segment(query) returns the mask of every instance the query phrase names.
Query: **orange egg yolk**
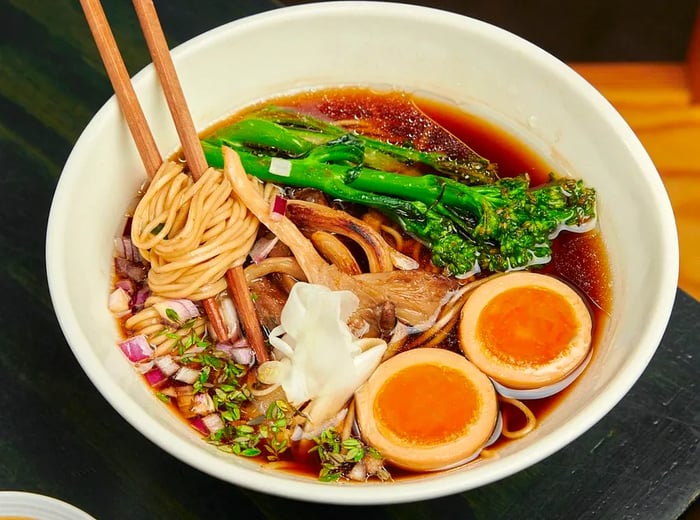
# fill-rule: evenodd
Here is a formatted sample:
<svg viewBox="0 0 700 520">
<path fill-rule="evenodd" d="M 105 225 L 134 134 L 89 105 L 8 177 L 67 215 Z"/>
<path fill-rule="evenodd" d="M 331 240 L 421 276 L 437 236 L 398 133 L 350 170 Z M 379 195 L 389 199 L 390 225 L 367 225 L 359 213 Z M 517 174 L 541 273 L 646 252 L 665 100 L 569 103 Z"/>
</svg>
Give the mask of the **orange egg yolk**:
<svg viewBox="0 0 700 520">
<path fill-rule="evenodd" d="M 567 350 L 578 328 L 578 323 L 575 313 L 570 304 L 563 296 L 550 290 L 536 287 L 518 287 L 507 290 L 493 298 L 483 309 L 477 322 L 477 336 L 483 346 L 497 358 L 512 364 L 538 365 L 548 363 Z"/>
<path fill-rule="evenodd" d="M 380 423 L 403 441 L 410 444 L 429 445 L 447 442 L 461 435 L 476 418 L 480 405 L 477 392 L 472 382 L 459 371 L 445 366 L 429 364 L 418 364 L 401 370 L 389 378 L 377 393 L 374 405 L 374 414 Z"/>
</svg>

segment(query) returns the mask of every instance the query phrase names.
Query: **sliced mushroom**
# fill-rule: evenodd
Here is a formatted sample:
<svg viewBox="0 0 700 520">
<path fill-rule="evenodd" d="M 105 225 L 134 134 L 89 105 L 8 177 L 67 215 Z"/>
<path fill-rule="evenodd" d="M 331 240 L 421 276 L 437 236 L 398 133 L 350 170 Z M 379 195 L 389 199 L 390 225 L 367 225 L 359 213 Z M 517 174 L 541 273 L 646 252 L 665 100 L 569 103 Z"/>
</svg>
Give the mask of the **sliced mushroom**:
<svg viewBox="0 0 700 520">
<path fill-rule="evenodd" d="M 362 272 L 359 265 L 347 246 L 340 241 L 334 234 L 324 231 L 316 231 L 309 236 L 313 244 L 319 252 L 326 260 L 335 265 L 342 271 L 351 275 L 359 274 Z"/>
<path fill-rule="evenodd" d="M 458 287 L 458 282 L 446 276 L 420 270 L 404 271 L 397 270 L 387 273 L 363 273 L 352 278 L 361 283 L 365 292 L 377 302 L 390 302 L 394 304 L 396 316 L 404 322 L 415 325 L 430 319 L 442 306 L 446 295 Z"/>
<path fill-rule="evenodd" d="M 408 264 L 417 267 L 414 261 L 406 262 L 406 258 L 387 243 L 381 235 L 365 222 L 348 214 L 348 213 L 318 204 L 297 200 L 290 200 L 287 205 L 286 216 L 299 227 L 301 231 L 308 235 L 316 231 L 324 231 L 339 234 L 352 240 L 360 246 L 366 255 L 370 272 L 387 272 L 393 270 L 396 263 L 398 267 L 405 268 Z"/>
<path fill-rule="evenodd" d="M 265 276 L 272 273 L 285 273 L 301 281 L 306 281 L 306 276 L 294 257 L 286 256 L 288 257 L 269 257 L 256 264 L 251 264 L 244 269 L 246 277 L 249 283 L 254 280 Z"/>
</svg>

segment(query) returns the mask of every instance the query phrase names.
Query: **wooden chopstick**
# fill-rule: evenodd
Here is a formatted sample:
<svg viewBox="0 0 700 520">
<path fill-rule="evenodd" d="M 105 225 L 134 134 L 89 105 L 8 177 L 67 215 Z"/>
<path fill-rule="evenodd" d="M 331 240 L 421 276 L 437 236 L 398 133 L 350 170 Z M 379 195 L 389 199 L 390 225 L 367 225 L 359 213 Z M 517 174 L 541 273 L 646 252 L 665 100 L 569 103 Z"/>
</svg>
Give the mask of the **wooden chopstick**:
<svg viewBox="0 0 700 520">
<path fill-rule="evenodd" d="M 134 6 L 170 110 L 172 115 L 189 169 L 196 181 L 208 167 L 205 156 L 177 75 L 167 43 L 152 0 L 133 0 Z M 269 359 L 262 332 L 242 266 L 229 268 L 225 276 L 230 294 L 237 308 L 248 342 L 255 353 L 258 362 L 262 363 Z"/>
<path fill-rule="evenodd" d="M 167 43 L 152 0 L 132 0 L 151 56 L 176 128 L 190 172 L 195 180 L 198 180 L 208 167 L 188 106 L 177 75 Z"/>
<path fill-rule="evenodd" d="M 135 92 L 125 65 L 101 4 L 99 0 L 80 0 L 86 18 L 119 104 L 147 173 L 151 179 L 163 163 L 163 160 Z M 223 340 L 228 339 L 228 332 L 214 299 L 210 298 L 203 301 L 203 305 L 217 337 Z"/>
<path fill-rule="evenodd" d="M 188 106 L 177 75 L 167 43 L 152 0 L 132 0 L 170 110 L 172 115 L 189 169 L 194 178 L 198 179 L 208 167 Z M 269 359 L 262 332 L 242 266 L 229 268 L 225 276 L 230 294 L 237 307 L 246 337 L 260 364 Z"/>
<path fill-rule="evenodd" d="M 133 3 L 163 91 L 171 113 L 190 172 L 195 180 L 199 179 L 208 167 L 186 100 L 179 81 L 165 37 L 152 0 L 134 0 Z M 157 150 L 155 143 L 137 99 L 99 0 L 80 0 L 109 75 L 116 92 L 129 102 L 129 111 L 124 111 L 125 117 L 140 131 L 131 133 L 140 151 L 142 146 L 147 151 Z M 266 362 L 269 358 L 262 332 L 242 266 L 234 266 L 228 270 L 225 277 L 229 291 L 239 311 L 239 315 L 248 341 L 259 363 Z M 229 339 L 226 329 L 213 297 L 202 301 L 217 336 L 221 340 Z M 153 171 L 154 173 L 163 161 L 158 153 L 158 165 Z M 143 159 L 148 172 L 152 166 Z M 131 106 L 137 107 L 139 111 L 132 111 Z"/>
<path fill-rule="evenodd" d="M 162 158 L 134 90 L 127 70 L 102 7 L 99 0 L 79 0 L 84 12 L 120 107 L 130 131 L 147 174 L 152 178 L 163 162 Z"/>
<path fill-rule="evenodd" d="M 261 363 L 269 360 L 269 356 L 265 346 L 265 342 L 245 274 L 241 265 L 228 269 L 225 275 L 228 288 L 231 296 L 236 305 L 248 342 L 255 353 L 257 361 Z"/>
</svg>

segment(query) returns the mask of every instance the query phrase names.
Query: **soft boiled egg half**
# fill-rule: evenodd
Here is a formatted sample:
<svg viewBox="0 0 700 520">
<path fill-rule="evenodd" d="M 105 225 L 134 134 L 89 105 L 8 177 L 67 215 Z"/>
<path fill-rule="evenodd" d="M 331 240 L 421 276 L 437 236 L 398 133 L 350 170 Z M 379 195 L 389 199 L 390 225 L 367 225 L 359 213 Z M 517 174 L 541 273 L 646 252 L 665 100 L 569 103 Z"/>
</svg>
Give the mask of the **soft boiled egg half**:
<svg viewBox="0 0 700 520">
<path fill-rule="evenodd" d="M 498 420 L 498 405 L 495 390 L 490 379 L 461 354 L 438 348 L 417 348 L 399 354 L 383 362 L 355 395 L 357 422 L 365 441 L 380 451 L 385 458 L 396 466 L 413 471 L 430 471 L 450 468 L 474 458 L 493 436 Z"/>
<path fill-rule="evenodd" d="M 544 389 L 560 390 L 574 379 L 588 358 L 591 346 L 592 320 L 588 308 L 579 294 L 566 283 L 550 275 L 528 272 L 513 272 L 490 280 L 476 288 L 462 308 L 459 332 L 460 346 L 468 359 L 495 381 L 499 390 L 499 383 L 508 389 L 525 390 L 520 394 L 527 397 L 527 390 Z"/>
</svg>

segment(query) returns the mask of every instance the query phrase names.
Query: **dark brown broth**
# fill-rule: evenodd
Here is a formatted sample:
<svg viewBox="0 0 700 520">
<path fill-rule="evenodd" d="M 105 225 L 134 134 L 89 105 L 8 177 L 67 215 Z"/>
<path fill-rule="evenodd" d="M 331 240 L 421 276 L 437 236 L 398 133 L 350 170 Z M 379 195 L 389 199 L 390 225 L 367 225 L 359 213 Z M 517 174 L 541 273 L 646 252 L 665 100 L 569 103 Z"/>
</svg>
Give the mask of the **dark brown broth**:
<svg viewBox="0 0 700 520">
<path fill-rule="evenodd" d="M 492 123 L 438 101 L 417 98 L 415 103 L 430 117 L 466 143 L 478 153 L 498 165 L 499 175 L 503 177 L 512 177 L 526 172 L 530 177 L 533 186 L 547 182 L 551 168 L 542 158 L 526 147 L 514 137 Z"/>
<path fill-rule="evenodd" d="M 344 120 L 373 119 L 383 131 L 393 133 L 396 142 L 409 141 L 424 149 L 434 149 L 443 144 L 450 147 L 454 144 L 443 135 L 430 142 L 420 141 L 425 133 L 424 121 L 419 121 L 412 110 L 416 107 L 459 140 L 484 157 L 498 164 L 499 174 L 504 177 L 527 173 L 533 186 L 546 182 L 552 170 L 548 163 L 512 135 L 489 122 L 439 101 L 396 93 L 385 95 L 362 88 L 339 88 L 301 93 L 282 97 L 240 112 L 205 133 L 208 134 L 228 125 L 253 110 L 269 104 L 292 108 L 316 117 L 335 121 Z M 595 356 L 611 304 L 611 283 L 607 256 L 600 233 L 594 231 L 584 234 L 562 232 L 554 242 L 552 261 L 540 271 L 562 278 L 579 290 L 589 306 L 593 319 L 593 355 Z M 576 383 L 553 397 L 525 402 L 539 420 L 545 418 L 574 387 Z M 315 476 L 319 469 L 306 457 L 292 461 L 284 470 Z M 393 479 L 414 478 L 415 474 L 391 468 Z M 517 414 L 506 411 L 511 431 L 519 427 Z M 445 348 L 459 351 L 457 338 L 452 334 L 446 341 Z M 492 448 L 496 450 L 513 441 L 501 437 Z"/>
</svg>

